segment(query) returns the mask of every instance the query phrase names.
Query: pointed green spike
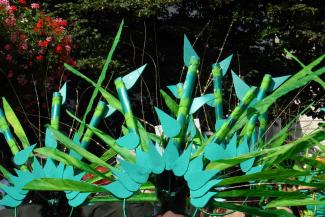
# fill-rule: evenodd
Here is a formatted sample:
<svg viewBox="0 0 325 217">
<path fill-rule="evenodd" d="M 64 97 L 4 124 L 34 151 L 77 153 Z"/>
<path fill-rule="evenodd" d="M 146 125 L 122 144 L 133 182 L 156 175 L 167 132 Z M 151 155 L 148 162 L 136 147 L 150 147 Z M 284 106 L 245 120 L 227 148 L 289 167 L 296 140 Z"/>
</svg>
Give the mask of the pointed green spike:
<svg viewBox="0 0 325 217">
<path fill-rule="evenodd" d="M 219 63 L 220 66 L 222 70 L 222 76 L 225 76 L 227 72 L 231 61 L 233 56 L 233 54 L 230 55 L 222 61 L 220 62 Z"/>
<path fill-rule="evenodd" d="M 288 76 L 284 76 L 273 78 L 272 77 L 272 81 L 273 81 L 271 86 L 270 88 L 270 92 L 275 90 L 276 89 L 290 77 L 292 75 L 286 75 Z"/>
<path fill-rule="evenodd" d="M 174 163 L 177 159 L 179 156 L 179 154 L 176 146 L 173 141 L 174 140 L 169 140 L 169 141 L 164 152 L 162 157 L 163 157 L 165 164 L 166 170 L 171 170 Z"/>
<path fill-rule="evenodd" d="M 115 196 L 119 198 L 126 198 L 130 197 L 133 193 L 132 191 L 128 191 L 120 182 L 116 181 L 111 183 L 108 185 L 102 187 L 104 188 L 110 192 Z"/>
<path fill-rule="evenodd" d="M 15 164 L 20 166 L 21 165 L 25 164 L 36 145 L 37 144 L 35 144 L 31 146 L 26 148 L 19 152 L 14 156 L 14 160 Z"/>
<path fill-rule="evenodd" d="M 199 109 L 205 104 L 214 100 L 215 98 L 213 94 L 208 94 L 198 97 L 194 98 L 192 102 L 192 104 L 190 108 L 189 114 L 193 114 L 194 113 Z"/>
<path fill-rule="evenodd" d="M 193 48 L 186 35 L 184 33 L 184 47 L 183 58 L 184 64 L 188 67 L 190 64 L 190 60 L 192 56 L 199 58 L 198 57 L 198 56 Z"/>
<path fill-rule="evenodd" d="M 126 148 L 130 150 L 135 148 L 139 145 L 140 141 L 140 139 L 138 135 L 134 132 L 131 132 L 126 135 L 116 140 L 116 143 L 120 146 Z"/>
<path fill-rule="evenodd" d="M 217 194 L 217 192 L 208 192 L 208 193 L 201 197 L 191 197 L 191 204 L 196 207 L 199 208 L 200 208 L 204 207 L 213 196 Z"/>
<path fill-rule="evenodd" d="M 234 86 L 237 97 L 240 101 L 242 101 L 246 93 L 251 89 L 250 86 L 249 86 L 236 75 L 233 70 L 231 70 L 233 81 Z"/>
<path fill-rule="evenodd" d="M 61 104 L 64 104 L 66 100 L 67 96 L 67 83 L 66 81 L 59 91 L 60 95 L 61 93 L 62 99 Z"/>
<path fill-rule="evenodd" d="M 187 148 L 174 163 L 173 166 L 172 170 L 176 177 L 177 176 L 183 176 L 186 172 L 188 168 L 189 163 L 191 155 L 192 148 L 192 144 L 189 144 Z"/>
<path fill-rule="evenodd" d="M 196 190 L 190 190 L 190 193 L 191 197 L 201 197 L 209 191 L 209 190 L 223 180 L 221 179 L 215 179 L 208 181 L 205 185 L 200 188 Z"/>
<path fill-rule="evenodd" d="M 124 76 L 123 77 L 122 79 L 125 85 L 126 89 L 128 89 L 128 90 L 132 88 L 141 75 L 145 68 L 147 64 L 146 64 L 142 66 L 128 74 Z"/>
<path fill-rule="evenodd" d="M 163 133 L 170 138 L 174 137 L 178 135 L 181 129 L 181 127 L 177 120 L 176 120 L 158 108 L 156 106 L 155 109 L 161 124 L 162 125 Z"/>
</svg>

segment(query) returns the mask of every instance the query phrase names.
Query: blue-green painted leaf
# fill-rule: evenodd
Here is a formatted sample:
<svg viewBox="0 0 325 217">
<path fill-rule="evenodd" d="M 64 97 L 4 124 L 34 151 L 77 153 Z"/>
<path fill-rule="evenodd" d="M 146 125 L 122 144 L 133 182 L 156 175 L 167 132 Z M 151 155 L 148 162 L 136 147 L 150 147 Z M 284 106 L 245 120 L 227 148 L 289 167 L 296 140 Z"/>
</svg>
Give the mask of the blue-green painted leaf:
<svg viewBox="0 0 325 217">
<path fill-rule="evenodd" d="M 141 184 L 146 182 L 148 180 L 149 174 L 146 169 L 136 164 L 130 163 L 126 161 L 122 160 L 119 160 L 120 164 L 122 168 L 128 175 L 128 176 L 136 182 Z"/>
<path fill-rule="evenodd" d="M 12 182 L 15 186 L 15 187 L 19 188 L 23 188 L 26 184 L 34 179 L 34 177 L 29 171 L 25 171 L 14 169 L 18 177 L 12 177 Z"/>
<path fill-rule="evenodd" d="M 68 201 L 68 202 L 71 207 L 75 207 L 79 206 L 84 203 L 84 202 L 91 193 L 84 192 L 86 193 L 79 193 L 76 197 L 71 200 Z"/>
<path fill-rule="evenodd" d="M 249 171 L 252 167 L 254 163 L 255 159 L 256 158 L 253 158 L 249 159 L 241 163 L 240 162 L 240 167 L 243 172 L 245 173 Z"/>
<path fill-rule="evenodd" d="M 122 79 L 125 85 L 126 89 L 128 89 L 132 88 L 138 79 L 141 75 L 147 64 L 146 64 L 142 66 L 128 74 L 124 76 L 123 77 Z"/>
<path fill-rule="evenodd" d="M 116 110 L 117 109 L 111 106 L 112 105 L 107 105 L 108 108 L 106 110 L 106 114 L 103 116 L 106 118 L 113 114 Z"/>
<path fill-rule="evenodd" d="M 181 127 L 177 120 L 173 118 L 158 108 L 156 106 L 155 109 L 161 124 L 162 125 L 163 133 L 167 136 L 171 138 L 172 137 L 174 137 L 178 135 L 181 129 Z"/>
<path fill-rule="evenodd" d="M 74 175 L 74 170 L 72 166 L 67 166 L 63 173 L 63 178 L 66 179 L 72 179 Z"/>
<path fill-rule="evenodd" d="M 57 141 L 54 136 L 50 129 L 48 128 L 46 129 L 45 140 L 45 146 L 47 147 L 56 148 L 57 146 Z"/>
<path fill-rule="evenodd" d="M 126 135 L 116 140 L 116 143 L 120 146 L 129 149 L 129 150 L 132 149 L 136 148 L 139 145 L 140 141 L 139 137 L 136 132 L 131 132 Z"/>
<path fill-rule="evenodd" d="M 236 132 L 230 140 L 226 147 L 226 152 L 227 152 L 229 157 L 231 157 L 231 158 L 236 156 L 237 154 L 237 135 Z"/>
<path fill-rule="evenodd" d="M 217 194 L 217 192 L 208 192 L 208 193 L 201 197 L 191 197 L 191 204 L 196 207 L 199 208 L 200 208 L 204 207 L 213 196 Z"/>
<path fill-rule="evenodd" d="M 209 102 L 210 102 L 214 101 L 215 97 L 213 94 L 208 94 L 198 97 L 194 98 L 191 106 L 190 111 L 189 113 L 192 114 L 194 113 L 199 109 L 205 104 Z"/>
<path fill-rule="evenodd" d="M 167 87 L 176 98 L 179 99 L 181 97 L 180 94 L 181 93 L 183 92 L 183 83 L 179 83 L 175 85 L 171 85 L 167 86 Z"/>
<path fill-rule="evenodd" d="M 323 108 L 321 108 L 320 111 L 324 111 L 325 113 L 325 107 Z"/>
<path fill-rule="evenodd" d="M 25 164 L 29 157 L 33 151 L 34 147 L 35 149 L 36 144 L 33 145 L 28 147 L 24 149 L 19 152 L 14 156 L 14 160 L 15 164 L 20 166 L 21 165 Z"/>
<path fill-rule="evenodd" d="M 127 173 L 123 172 L 119 170 L 114 169 L 112 172 L 119 182 L 129 191 L 136 191 L 140 188 L 140 184 L 138 183 L 137 183 L 130 178 Z"/>
<path fill-rule="evenodd" d="M 26 194 L 21 194 L 20 189 L 15 187 L 11 187 L 6 185 L 2 185 L 4 186 L 1 186 L 1 189 L 11 197 L 16 200 L 23 200 L 26 196 Z"/>
<path fill-rule="evenodd" d="M 184 47 L 183 58 L 184 64 L 188 67 L 190 63 L 190 60 L 192 56 L 198 57 L 198 56 L 193 48 L 186 35 L 184 33 Z"/>
<path fill-rule="evenodd" d="M 189 163 L 191 155 L 192 148 L 192 144 L 189 144 L 187 148 L 186 149 L 175 162 L 173 166 L 172 170 L 176 177 L 177 176 L 183 176 L 186 172 L 188 168 Z"/>
<path fill-rule="evenodd" d="M 45 173 L 42 166 L 40 164 L 37 158 L 35 156 L 33 159 L 32 167 L 32 171 L 33 175 L 35 178 L 35 179 L 39 178 L 43 178 L 45 177 Z"/>
<path fill-rule="evenodd" d="M 188 177 L 187 184 L 188 182 L 188 187 L 192 190 L 196 190 L 200 188 L 204 185 L 214 176 L 220 171 L 216 170 L 207 170 L 205 171 L 199 171 L 191 173 L 190 174 Z"/>
<path fill-rule="evenodd" d="M 215 127 L 215 131 L 218 131 L 221 127 L 226 121 L 226 119 L 219 119 L 221 120 L 216 120 Z"/>
<path fill-rule="evenodd" d="M 54 178 L 54 176 L 58 175 L 56 174 L 57 170 L 56 172 L 56 167 L 52 159 L 48 158 L 46 161 L 44 168 L 45 176 L 47 178 Z"/>
<path fill-rule="evenodd" d="M 189 120 L 187 132 L 193 139 L 196 135 L 197 131 L 197 130 L 196 126 L 194 122 L 193 117 L 190 117 Z"/>
<path fill-rule="evenodd" d="M 67 191 L 66 196 L 68 200 L 72 200 L 73 199 L 77 196 L 79 196 L 77 195 L 81 192 L 75 191 Z"/>
<path fill-rule="evenodd" d="M 245 95 L 251 88 L 250 86 L 249 86 L 237 76 L 234 72 L 235 71 L 231 71 L 232 75 L 233 81 L 234 86 L 237 97 L 240 101 L 242 101 Z"/>
<path fill-rule="evenodd" d="M 203 169 L 203 156 L 201 155 L 191 160 L 189 164 L 188 169 L 184 176 L 185 180 L 188 180 L 190 174 L 198 171 L 202 171 Z"/>
<path fill-rule="evenodd" d="M 80 139 L 78 132 L 75 132 L 73 138 L 73 142 L 78 145 L 81 146 Z M 70 151 L 69 155 L 73 157 L 78 159 L 78 160 L 82 159 L 82 156 L 77 153 L 73 150 L 70 149 Z"/>
<path fill-rule="evenodd" d="M 13 199 L 13 198 L 8 195 L 7 195 L 3 197 L 4 198 L 0 200 L 0 205 L 6 206 L 9 207 L 16 207 L 20 205 L 23 201 Z"/>
<path fill-rule="evenodd" d="M 191 197 L 201 197 L 205 194 L 213 187 L 218 184 L 218 183 L 223 180 L 218 179 L 215 179 L 208 181 L 205 185 L 200 188 L 196 190 L 190 190 L 190 193 Z"/>
<path fill-rule="evenodd" d="M 120 182 L 116 181 L 111 183 L 108 185 L 102 187 L 104 188 L 110 192 L 115 196 L 119 198 L 126 198 L 130 197 L 133 193 L 132 191 L 128 191 Z"/>
<path fill-rule="evenodd" d="M 61 104 L 64 104 L 66 100 L 67 96 L 67 83 L 66 81 L 59 91 L 62 97 L 62 101 Z"/>
<path fill-rule="evenodd" d="M 224 159 L 230 158 L 231 157 L 227 151 L 226 153 L 226 151 L 222 146 L 215 143 L 211 143 L 207 145 L 204 150 L 204 156 L 211 161 L 219 160 Z"/>
<path fill-rule="evenodd" d="M 284 76 L 273 78 L 272 77 L 272 81 L 273 81 L 271 86 L 270 88 L 270 92 L 275 90 L 276 89 L 290 77 L 292 75 L 287 75 L 289 76 Z"/>
<path fill-rule="evenodd" d="M 165 163 L 166 170 L 171 170 L 174 163 L 177 159 L 179 156 L 179 154 L 177 148 L 174 143 L 172 139 L 170 139 L 162 156 Z"/>
<path fill-rule="evenodd" d="M 253 167 L 245 174 L 247 175 L 257 173 L 262 171 L 263 167 L 263 165 L 260 165 Z"/>
<path fill-rule="evenodd" d="M 151 166 L 148 166 L 148 156 L 147 152 L 142 151 L 140 146 L 136 150 L 136 164 L 141 167 L 145 169 L 147 173 L 150 173 L 151 171 Z"/>
<path fill-rule="evenodd" d="M 150 168 L 153 173 L 158 174 L 162 173 L 165 168 L 165 163 L 162 157 L 159 153 L 156 148 L 153 144 L 151 140 L 150 139 L 148 146 L 149 150 L 146 152 L 147 156 L 147 160 L 148 160 L 147 164 Z"/>
<path fill-rule="evenodd" d="M 219 63 L 220 66 L 222 70 L 222 76 L 225 76 L 227 72 L 231 61 L 233 56 L 233 54 L 230 55 L 226 58 L 220 62 Z"/>
</svg>

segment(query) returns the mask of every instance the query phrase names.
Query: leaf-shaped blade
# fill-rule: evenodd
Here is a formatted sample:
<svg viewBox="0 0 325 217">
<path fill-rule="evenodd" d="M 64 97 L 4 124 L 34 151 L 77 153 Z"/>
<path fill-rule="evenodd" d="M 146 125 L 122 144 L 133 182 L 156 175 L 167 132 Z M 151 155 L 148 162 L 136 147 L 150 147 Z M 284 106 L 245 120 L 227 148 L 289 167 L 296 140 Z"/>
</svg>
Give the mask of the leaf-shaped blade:
<svg viewBox="0 0 325 217">
<path fill-rule="evenodd" d="M 84 202 L 91 193 L 85 192 L 87 193 L 79 193 L 76 197 L 71 200 L 68 201 L 69 205 L 72 207 L 78 207 L 80 205 L 84 203 Z"/>
<path fill-rule="evenodd" d="M 184 46 L 183 59 L 184 63 L 187 67 L 189 66 L 191 57 L 194 56 L 198 58 L 198 56 L 194 49 L 193 48 L 186 35 L 184 33 Z"/>
<path fill-rule="evenodd" d="M 130 197 L 133 193 L 132 191 L 128 191 L 120 182 L 116 181 L 115 181 L 106 186 L 103 186 L 103 188 L 104 188 L 110 192 L 114 195 L 119 198 L 126 198 Z"/>
<path fill-rule="evenodd" d="M 45 140 L 45 146 L 47 147 L 56 148 L 57 146 L 57 142 L 53 134 L 49 128 L 46 129 Z"/>
<path fill-rule="evenodd" d="M 200 188 L 196 190 L 190 190 L 190 193 L 191 197 L 201 197 L 205 194 L 214 186 L 218 184 L 221 180 L 219 179 L 215 179 L 208 181 L 205 185 Z"/>
<path fill-rule="evenodd" d="M 284 76 L 273 78 L 272 77 L 272 82 L 273 80 L 271 87 L 270 86 L 270 91 L 272 91 L 276 89 L 290 77 L 292 75 L 286 75 L 288 76 Z"/>
<path fill-rule="evenodd" d="M 126 88 L 127 89 L 128 89 L 132 88 L 138 79 L 141 75 L 145 68 L 147 64 L 146 64 L 142 66 L 128 74 L 124 76 L 123 77 L 122 79 Z"/>
<path fill-rule="evenodd" d="M 167 86 L 167 87 L 176 98 L 178 99 L 182 96 L 179 95 L 183 92 L 183 83 L 179 83 L 175 85 L 171 85 Z"/>
<path fill-rule="evenodd" d="M 7 195 L 3 197 L 4 198 L 0 200 L 0 205 L 11 207 L 16 207 L 20 205 L 23 201 L 19 200 L 16 200 L 11 197 L 8 195 Z"/>
<path fill-rule="evenodd" d="M 198 97 L 194 98 L 191 106 L 190 111 L 189 113 L 192 114 L 194 113 L 199 109 L 205 104 L 214 100 L 215 98 L 216 97 L 212 94 L 208 94 Z"/>
<path fill-rule="evenodd" d="M 192 144 L 189 144 L 187 148 L 175 162 L 174 162 L 172 170 L 176 177 L 177 176 L 183 176 L 186 172 L 188 168 L 189 163 L 191 155 L 192 148 Z"/>
<path fill-rule="evenodd" d="M 149 141 L 148 148 L 149 148 L 148 152 L 144 152 L 146 153 L 146 157 L 148 161 L 148 165 L 153 173 L 158 174 L 162 173 L 165 168 L 165 163 L 162 157 L 159 153 L 156 148 L 153 144 L 152 141 Z"/>
<path fill-rule="evenodd" d="M 220 171 L 217 170 L 208 170 L 204 171 L 199 171 L 191 173 L 188 177 L 187 184 L 188 182 L 188 187 L 192 190 L 196 190 L 200 188 L 204 185 L 214 176 Z"/>
<path fill-rule="evenodd" d="M 188 180 L 189 179 L 189 175 L 192 173 L 200 171 L 204 170 L 203 169 L 203 155 L 201 155 L 197 157 L 190 161 L 187 172 L 186 172 L 184 176 L 185 180 Z"/>
<path fill-rule="evenodd" d="M 24 149 L 19 152 L 14 156 L 14 160 L 15 164 L 20 165 L 18 166 L 25 164 L 28 159 L 30 155 L 33 151 L 34 147 L 35 149 L 36 144 L 33 145 Z"/>
<path fill-rule="evenodd" d="M 171 170 L 173 165 L 175 161 L 179 156 L 178 150 L 176 146 L 172 140 L 169 140 L 169 141 L 163 154 L 163 158 L 166 166 L 166 170 Z"/>
<path fill-rule="evenodd" d="M 15 200 L 19 200 L 19 201 L 23 200 L 26 196 L 26 194 L 23 194 L 21 193 L 19 188 L 7 186 L 8 185 L 2 185 L 1 188 L 4 192 Z"/>
<path fill-rule="evenodd" d="M 62 101 L 61 104 L 64 104 L 66 100 L 67 96 L 67 83 L 66 81 L 59 91 L 62 97 Z"/>
<path fill-rule="evenodd" d="M 173 118 L 158 108 L 156 106 L 155 109 L 161 124 L 163 129 L 163 133 L 167 136 L 171 138 L 172 137 L 174 137 L 178 135 L 181 129 L 181 127 L 177 120 Z"/>
<path fill-rule="evenodd" d="M 216 194 L 218 193 L 216 192 L 208 192 L 208 193 L 201 197 L 191 197 L 191 204 L 196 207 L 199 208 L 201 208 L 205 206 L 212 197 Z"/>
<path fill-rule="evenodd" d="M 128 175 L 128 176 L 136 182 L 141 184 L 146 182 L 148 180 L 149 174 L 145 168 L 143 168 L 136 164 L 130 163 L 126 161 L 122 160 L 119 160 L 120 163 L 122 168 Z"/>
<path fill-rule="evenodd" d="M 129 150 L 132 149 L 136 148 L 139 144 L 140 140 L 138 135 L 134 132 L 130 132 L 130 133 L 116 140 L 116 143 L 120 146 L 129 149 Z"/>
<path fill-rule="evenodd" d="M 222 146 L 215 143 L 211 143 L 207 145 L 204 150 L 204 156 L 211 161 L 219 160 L 224 159 L 230 158 L 231 156 L 229 154 Z"/>
<path fill-rule="evenodd" d="M 222 76 L 225 76 L 227 72 L 231 61 L 233 56 L 233 54 L 230 55 L 226 58 L 220 62 L 219 63 L 220 66 L 222 70 Z"/>
<path fill-rule="evenodd" d="M 252 88 L 249 86 L 243 81 L 232 71 L 231 70 L 234 85 L 235 91 L 238 99 L 241 101 L 245 98 L 243 97 L 247 94 L 246 93 Z M 254 98 L 250 104 L 255 104 L 256 100 Z"/>
</svg>

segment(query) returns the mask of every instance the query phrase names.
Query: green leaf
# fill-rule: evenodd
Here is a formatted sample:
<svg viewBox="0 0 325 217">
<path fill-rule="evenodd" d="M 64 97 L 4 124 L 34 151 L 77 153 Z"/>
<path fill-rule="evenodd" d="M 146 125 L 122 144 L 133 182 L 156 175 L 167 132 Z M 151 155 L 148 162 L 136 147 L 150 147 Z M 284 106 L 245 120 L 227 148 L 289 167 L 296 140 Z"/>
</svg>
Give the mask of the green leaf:
<svg viewBox="0 0 325 217">
<path fill-rule="evenodd" d="M 265 206 L 268 208 L 277 207 L 294 206 L 298 206 L 315 205 L 324 205 L 325 203 L 325 201 L 314 200 L 306 199 L 277 199 L 272 201 Z"/>
<path fill-rule="evenodd" d="M 30 144 L 28 139 L 23 129 L 19 120 L 15 114 L 13 110 L 5 98 L 3 97 L 2 99 L 3 103 L 3 107 L 5 115 L 7 120 L 10 124 L 14 130 L 14 131 L 18 138 L 21 142 L 23 147 L 26 148 L 30 146 Z"/>
<path fill-rule="evenodd" d="M 177 103 L 163 90 L 160 90 L 160 92 L 167 106 L 174 116 L 177 116 L 178 109 L 179 107 Z"/>
<path fill-rule="evenodd" d="M 103 178 L 112 180 L 112 179 L 104 175 L 91 167 L 87 164 L 69 155 L 54 148 L 44 147 L 43 148 L 39 148 L 34 150 L 36 152 L 42 155 L 46 156 L 63 163 L 67 165 L 72 166 L 81 170 L 84 171 L 94 174 Z"/>
<path fill-rule="evenodd" d="M 113 44 L 109 52 L 107 57 L 103 68 L 98 80 L 94 91 L 89 102 L 85 113 L 82 120 L 85 122 L 86 118 L 92 107 L 95 99 L 99 91 L 99 88 L 102 84 L 106 76 L 106 71 L 107 73 L 108 66 L 112 59 L 112 57 L 119 41 L 122 31 L 124 23 L 124 20 L 122 20 L 117 33 L 113 42 Z M 78 134 L 81 135 L 82 135 L 85 127 L 85 125 L 81 124 L 80 129 L 79 127 Z"/>
<path fill-rule="evenodd" d="M 240 176 L 236 176 L 223 179 L 222 181 L 217 184 L 217 186 L 221 186 L 246 182 L 250 181 L 261 180 L 272 180 L 283 179 L 291 177 L 296 177 L 300 176 L 309 175 L 309 172 L 303 172 L 290 169 L 270 169 L 272 170 L 268 170 L 252 174 Z"/>
<path fill-rule="evenodd" d="M 92 163 L 105 167 L 111 169 L 113 169 L 113 167 L 104 161 L 99 158 L 95 155 L 89 152 L 80 146 L 76 144 L 68 137 L 63 134 L 59 131 L 53 128 L 49 125 L 46 125 L 53 133 L 57 140 L 59 141 L 65 146 L 71 150 L 73 150 L 81 156 L 88 160 Z"/>
<path fill-rule="evenodd" d="M 222 202 L 213 202 L 213 206 L 223 208 L 237 211 L 242 212 L 249 214 L 256 215 L 262 217 L 295 217 L 295 215 L 291 214 L 284 210 L 263 210 L 258 208 L 246 206 L 244 205 L 235 205 L 230 203 Z"/>
<path fill-rule="evenodd" d="M 11 179 L 12 175 L 8 170 L 1 165 L 0 166 L 0 171 L 4 178 L 5 178 L 9 181 L 13 180 Z"/>
<path fill-rule="evenodd" d="M 35 179 L 30 182 L 24 186 L 24 189 L 29 190 L 53 191 L 68 191 L 89 192 L 95 192 L 93 193 L 102 192 L 107 192 L 106 188 L 99 187 L 88 183 L 71 180 L 64 179 L 46 178 L 42 178 L 40 179 Z"/>
<path fill-rule="evenodd" d="M 289 197 L 304 198 L 307 196 L 299 192 L 290 192 L 280 191 L 264 190 L 254 189 L 252 190 L 238 190 L 226 191 L 218 193 L 218 197 L 224 198 L 227 197 Z"/>
<path fill-rule="evenodd" d="M 156 194 L 154 193 L 143 193 L 139 194 L 136 194 L 126 200 L 126 202 L 158 202 L 158 199 Z M 122 200 L 111 195 L 107 195 L 105 196 L 97 196 L 93 198 L 89 201 L 90 203 L 101 202 L 117 202 Z"/>
<path fill-rule="evenodd" d="M 117 154 L 113 149 L 108 149 L 110 150 L 106 150 L 102 155 L 100 158 L 102 160 L 106 162 L 107 161 L 115 157 Z M 98 164 L 92 164 L 89 166 L 94 167 L 98 166 L 96 165 Z"/>
</svg>

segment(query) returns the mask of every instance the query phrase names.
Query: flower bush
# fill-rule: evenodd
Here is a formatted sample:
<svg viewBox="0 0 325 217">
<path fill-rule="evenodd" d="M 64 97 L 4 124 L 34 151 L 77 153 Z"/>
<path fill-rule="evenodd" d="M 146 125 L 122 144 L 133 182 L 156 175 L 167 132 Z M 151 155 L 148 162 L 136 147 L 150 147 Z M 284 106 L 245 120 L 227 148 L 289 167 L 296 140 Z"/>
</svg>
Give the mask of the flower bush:
<svg viewBox="0 0 325 217">
<path fill-rule="evenodd" d="M 71 55 L 72 44 L 71 37 L 67 30 L 68 22 L 61 18 L 54 18 L 49 16 L 43 12 L 40 4 L 34 3 L 28 6 L 26 0 L 11 1 L 7 0 L 0 0 L 0 60 L 1 70 L 5 73 L 7 77 L 11 79 L 15 77 L 20 85 L 27 85 L 29 78 L 28 73 L 32 72 L 38 79 L 44 81 L 44 76 L 48 74 L 53 77 L 61 76 L 64 69 L 62 63 L 68 63 L 74 65 L 75 63 Z"/>
</svg>

